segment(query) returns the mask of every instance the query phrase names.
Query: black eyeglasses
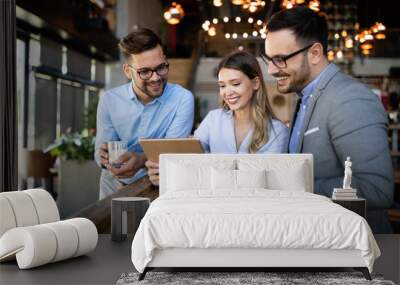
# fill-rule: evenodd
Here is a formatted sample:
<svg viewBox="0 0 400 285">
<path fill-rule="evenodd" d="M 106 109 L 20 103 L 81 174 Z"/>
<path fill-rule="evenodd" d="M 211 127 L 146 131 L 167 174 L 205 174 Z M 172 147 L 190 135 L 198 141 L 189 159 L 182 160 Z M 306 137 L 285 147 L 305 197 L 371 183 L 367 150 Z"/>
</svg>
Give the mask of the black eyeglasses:
<svg viewBox="0 0 400 285">
<path fill-rule="evenodd" d="M 143 80 L 147 80 L 151 78 L 153 74 L 153 72 L 155 72 L 160 76 L 164 76 L 168 73 L 169 69 L 169 64 L 167 63 L 162 63 L 155 68 L 153 69 L 147 68 L 139 69 L 135 69 L 132 65 L 128 64 L 128 66 L 138 73 L 139 77 Z"/>
<path fill-rule="evenodd" d="M 268 65 L 272 62 L 276 67 L 281 68 L 286 68 L 287 66 L 287 60 L 293 57 L 298 54 L 307 50 L 312 46 L 315 44 L 313 43 L 307 46 L 288 55 L 282 56 L 284 55 L 280 55 L 274 56 L 272 58 L 268 56 L 265 54 L 261 54 L 261 57 L 266 64 Z"/>
</svg>

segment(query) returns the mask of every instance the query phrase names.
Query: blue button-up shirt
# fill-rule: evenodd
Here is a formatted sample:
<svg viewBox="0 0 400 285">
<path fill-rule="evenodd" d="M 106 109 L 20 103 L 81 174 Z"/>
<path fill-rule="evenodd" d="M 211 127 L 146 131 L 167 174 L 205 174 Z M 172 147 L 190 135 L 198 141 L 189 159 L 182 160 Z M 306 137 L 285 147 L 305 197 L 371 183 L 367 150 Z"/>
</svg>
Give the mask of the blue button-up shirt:
<svg viewBox="0 0 400 285">
<path fill-rule="evenodd" d="M 312 94 L 326 68 L 317 76 L 317 77 L 306 86 L 298 96 L 300 97 L 301 103 L 298 111 L 296 117 L 289 141 L 289 153 L 297 153 L 297 148 L 300 142 L 300 135 L 304 122 L 305 115 L 307 111 L 309 105 L 310 99 L 313 95 Z"/>
<path fill-rule="evenodd" d="M 237 150 L 236 144 L 233 113 L 232 111 L 226 111 L 222 109 L 216 109 L 208 113 L 194 134 L 195 137 L 199 138 L 206 152 L 217 153 L 249 153 L 248 149 L 251 142 L 252 129 L 250 130 Z M 288 129 L 283 123 L 278 120 L 272 119 L 272 126 L 268 125 L 268 142 L 257 151 L 257 153 L 282 153 L 286 151 L 289 134 Z"/>
<path fill-rule="evenodd" d="M 167 83 L 162 95 L 144 106 L 132 89 L 132 82 L 110 90 L 100 97 L 97 113 L 97 130 L 95 159 L 100 166 L 99 149 L 102 143 L 115 140 L 122 140 L 128 142 L 128 150 L 136 152 L 144 152 L 139 143 L 139 138 L 166 138 L 187 137 L 192 130 L 194 114 L 194 98 L 191 92 L 176 84 Z M 130 183 L 147 174 L 143 168 L 133 178 L 123 182 Z"/>
</svg>

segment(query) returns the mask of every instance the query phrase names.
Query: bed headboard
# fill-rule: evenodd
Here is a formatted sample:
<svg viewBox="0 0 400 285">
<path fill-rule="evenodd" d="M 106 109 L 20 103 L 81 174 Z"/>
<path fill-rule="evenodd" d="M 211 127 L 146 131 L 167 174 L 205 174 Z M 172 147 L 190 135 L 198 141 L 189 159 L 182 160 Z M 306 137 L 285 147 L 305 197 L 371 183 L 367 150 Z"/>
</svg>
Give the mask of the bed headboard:
<svg viewBox="0 0 400 285">
<path fill-rule="evenodd" d="M 289 182 L 293 185 L 299 184 L 303 185 L 304 191 L 313 193 L 314 178 L 313 169 L 313 158 L 312 154 L 161 154 L 159 162 L 160 164 L 160 182 L 159 191 L 160 195 L 166 193 L 171 184 L 171 179 L 179 179 L 179 175 L 171 175 L 171 169 L 176 169 L 177 165 L 185 167 L 181 170 L 188 171 L 198 168 L 209 168 L 210 170 L 205 172 L 205 179 L 210 179 L 208 174 L 211 172 L 212 167 L 243 170 L 256 170 L 265 169 L 274 173 L 274 179 L 285 183 Z M 274 190 L 289 190 L 287 189 L 280 189 L 275 186 Z"/>
</svg>

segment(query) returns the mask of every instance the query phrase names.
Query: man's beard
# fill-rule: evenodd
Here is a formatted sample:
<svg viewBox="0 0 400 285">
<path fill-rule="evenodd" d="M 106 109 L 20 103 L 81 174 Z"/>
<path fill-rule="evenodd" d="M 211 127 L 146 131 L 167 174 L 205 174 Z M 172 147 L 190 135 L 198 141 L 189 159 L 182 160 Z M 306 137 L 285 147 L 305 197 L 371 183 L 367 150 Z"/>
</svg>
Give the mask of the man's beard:
<svg viewBox="0 0 400 285">
<path fill-rule="evenodd" d="M 136 87 L 146 95 L 152 98 L 156 98 L 161 96 L 163 94 L 167 81 L 166 79 L 161 79 L 156 81 L 152 81 L 146 82 L 148 81 L 143 82 L 142 85 L 140 85 L 133 83 Z M 158 91 L 151 90 L 151 85 L 155 85 L 153 84 L 157 84 L 161 85 L 161 86 Z"/>
<path fill-rule="evenodd" d="M 284 93 L 301 92 L 308 82 L 310 78 L 310 67 L 309 67 L 307 58 L 305 57 L 298 72 L 291 75 L 288 74 L 283 72 L 279 72 L 279 73 L 273 76 L 278 77 L 282 77 L 289 76 L 289 80 L 291 80 L 287 86 L 279 86 L 277 82 L 277 88 L 279 92 Z"/>
</svg>

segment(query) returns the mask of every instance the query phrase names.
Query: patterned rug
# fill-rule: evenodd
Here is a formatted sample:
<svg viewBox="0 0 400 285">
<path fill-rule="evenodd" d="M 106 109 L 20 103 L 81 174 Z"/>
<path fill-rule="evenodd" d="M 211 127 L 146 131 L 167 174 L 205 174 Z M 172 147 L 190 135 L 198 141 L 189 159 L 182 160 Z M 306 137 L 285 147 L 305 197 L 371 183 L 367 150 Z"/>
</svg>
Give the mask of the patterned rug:
<svg viewBox="0 0 400 285">
<path fill-rule="evenodd" d="M 278 285 L 317 284 L 332 285 L 359 284 L 396 285 L 392 281 L 384 280 L 382 276 L 378 275 L 372 275 L 373 281 L 366 280 L 361 272 L 155 272 L 149 271 L 144 280 L 138 281 L 139 273 L 132 273 L 122 274 L 116 284 L 119 285 L 126 285 L 141 284 L 139 285 L 151 284 L 164 285 L 162 284 L 181 285 L 192 284 L 235 285 L 257 284 Z"/>
</svg>

